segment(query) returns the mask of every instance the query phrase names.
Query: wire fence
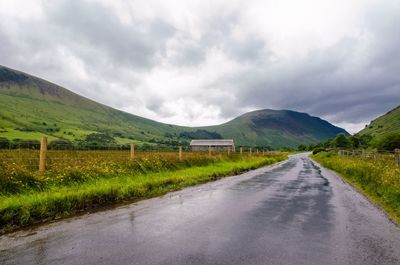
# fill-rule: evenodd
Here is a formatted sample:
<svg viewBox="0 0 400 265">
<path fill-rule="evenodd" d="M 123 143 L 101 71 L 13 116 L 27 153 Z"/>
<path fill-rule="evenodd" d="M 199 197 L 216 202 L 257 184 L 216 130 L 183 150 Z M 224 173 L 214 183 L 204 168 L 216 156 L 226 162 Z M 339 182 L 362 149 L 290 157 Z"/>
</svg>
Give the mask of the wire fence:
<svg viewBox="0 0 400 265">
<path fill-rule="evenodd" d="M 279 155 L 280 153 L 276 151 L 271 151 L 266 148 L 260 147 L 241 146 L 237 148 L 228 147 L 220 148 L 209 146 L 204 151 L 193 151 L 187 146 L 144 145 L 137 145 L 133 144 L 125 145 L 107 145 L 103 144 L 85 145 L 59 144 L 55 145 L 47 144 L 47 139 L 43 138 L 40 143 L 26 143 L 19 145 L 0 146 L 0 170 L 11 170 L 18 169 L 43 172 L 50 169 L 57 168 L 78 167 L 80 166 L 97 165 L 104 162 L 111 163 L 125 163 L 136 160 L 145 161 L 157 161 L 158 158 L 167 161 L 176 161 L 210 159 L 222 159 L 226 157 L 254 156 L 269 155 Z"/>
<path fill-rule="evenodd" d="M 122 145 L 100 143 L 96 144 L 57 144 L 53 146 L 51 142 L 47 147 L 48 150 L 59 150 L 66 151 L 71 150 L 75 151 L 80 150 L 80 151 L 87 150 L 126 150 L 124 151 L 130 150 L 132 144 L 120 144 Z M 165 152 L 175 151 L 179 150 L 179 147 L 181 146 L 183 151 L 191 151 L 190 145 L 174 145 L 152 144 L 134 144 L 136 150 L 140 151 L 153 152 Z M 0 151 L 15 150 L 40 150 L 41 144 L 40 142 L 36 143 L 37 142 L 15 143 L 10 142 L 2 143 L 0 141 Z M 241 145 L 235 149 L 237 153 L 241 148 L 245 152 L 278 152 L 268 146 L 249 146 Z M 219 147 L 212 146 L 213 151 L 218 151 Z M 227 151 L 227 146 L 222 149 Z M 208 150 L 208 146 L 206 146 L 206 151 Z"/>
<path fill-rule="evenodd" d="M 395 149 L 394 151 L 380 150 L 375 150 L 371 151 L 365 150 L 339 150 L 338 153 L 339 156 L 343 156 L 356 157 L 361 159 L 377 161 L 391 161 L 395 163 L 396 165 L 400 166 L 400 149 Z"/>
</svg>

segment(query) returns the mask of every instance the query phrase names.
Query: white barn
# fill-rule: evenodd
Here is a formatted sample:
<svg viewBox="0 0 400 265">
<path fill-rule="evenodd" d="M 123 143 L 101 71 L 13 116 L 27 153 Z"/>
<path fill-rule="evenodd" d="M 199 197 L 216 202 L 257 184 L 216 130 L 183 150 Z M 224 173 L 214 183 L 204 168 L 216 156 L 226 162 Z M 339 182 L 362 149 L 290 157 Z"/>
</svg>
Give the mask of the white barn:
<svg viewBox="0 0 400 265">
<path fill-rule="evenodd" d="M 233 139 L 213 139 L 211 140 L 192 140 L 190 144 L 191 150 L 194 151 L 208 151 L 210 147 L 212 151 L 226 151 L 230 150 L 234 152 L 235 151 L 235 147 Z"/>
</svg>

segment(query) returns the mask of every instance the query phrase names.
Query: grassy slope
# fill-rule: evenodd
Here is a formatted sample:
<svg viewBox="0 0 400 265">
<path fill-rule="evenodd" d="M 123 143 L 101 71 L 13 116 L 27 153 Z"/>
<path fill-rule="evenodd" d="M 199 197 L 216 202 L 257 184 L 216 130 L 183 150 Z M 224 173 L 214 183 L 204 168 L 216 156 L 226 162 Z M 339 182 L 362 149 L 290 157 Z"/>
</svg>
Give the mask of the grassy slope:
<svg viewBox="0 0 400 265">
<path fill-rule="evenodd" d="M 220 161 L 204 166 L 191 167 L 174 171 L 166 171 L 136 175 L 127 174 L 111 177 L 96 179 L 82 183 L 72 184 L 62 187 L 55 186 L 42 191 L 33 191 L 4 197 L 0 197 L 0 232 L 5 231 L 37 222 L 63 217 L 70 216 L 76 213 L 127 200 L 135 200 L 152 197 L 163 194 L 167 192 L 180 189 L 184 187 L 217 179 L 224 176 L 235 174 L 283 160 L 285 156 L 272 158 L 270 157 L 254 157 L 231 161 Z"/>
<path fill-rule="evenodd" d="M 173 135 L 176 141 L 179 134 L 184 131 L 193 131 L 200 128 L 190 128 L 164 124 L 119 111 L 80 96 L 68 90 L 46 81 L 17 71 L 0 66 L 0 137 L 27 139 L 39 139 L 41 135 L 49 135 L 52 139 L 61 137 L 72 140 L 82 137 L 93 132 L 106 132 L 112 134 L 119 133 L 122 137 L 118 138 L 119 143 L 127 143 L 133 141 L 146 142 L 153 138 L 157 139 L 166 140 L 165 133 Z M 323 120 L 301 113 L 290 111 L 284 111 L 262 110 L 245 114 L 225 124 L 201 128 L 220 133 L 225 138 L 233 138 L 238 145 L 250 145 L 269 146 L 277 148 L 282 147 L 296 147 L 301 143 L 315 143 L 332 137 L 343 130 L 334 126 Z M 35 132 L 21 132 L 14 128 L 30 128 Z"/>
<path fill-rule="evenodd" d="M 124 138 L 130 137 L 142 141 L 146 141 L 152 138 L 162 138 L 165 133 L 176 133 L 179 127 L 165 124 L 157 122 L 119 111 L 80 96 L 60 87 L 46 81 L 23 74 L 20 78 L 13 76 L 5 76 L 3 69 L 3 82 L 1 82 L 1 71 L 0 74 L 0 128 L 4 128 L 0 135 L 9 138 L 31 139 L 43 134 L 70 139 L 79 138 L 91 132 L 107 132 L 111 133 L 116 132 L 121 133 Z M 22 132 L 14 130 L 16 128 L 30 128 L 36 132 Z M 60 128 L 59 132 L 50 131 L 48 130 Z M 6 79 L 14 78 L 14 80 L 5 82 Z"/>
<path fill-rule="evenodd" d="M 384 136 L 389 133 L 394 133 L 392 132 L 400 133 L 400 106 L 398 106 L 384 115 L 381 116 L 374 120 L 365 128 L 358 133 L 358 135 L 370 135 L 374 138 L 380 138 Z"/>
<path fill-rule="evenodd" d="M 274 147 L 297 147 L 299 143 L 309 144 L 322 141 L 335 136 L 337 134 L 342 132 L 346 133 L 343 129 L 336 127 L 329 123 L 319 118 L 310 116 L 308 114 L 285 110 L 261 110 L 247 113 L 227 123 L 217 126 L 203 127 L 206 129 L 217 132 L 226 137 L 235 139 L 238 145 L 259 145 L 263 146 L 268 145 Z"/>
<path fill-rule="evenodd" d="M 340 157 L 335 154 L 329 153 L 320 153 L 311 157 L 321 164 L 321 165 L 337 172 L 348 182 L 360 191 L 366 195 L 369 199 L 382 207 L 394 221 L 400 224 L 400 168 L 394 164 L 393 159 L 386 161 L 379 161 L 365 160 L 355 157 Z"/>
</svg>

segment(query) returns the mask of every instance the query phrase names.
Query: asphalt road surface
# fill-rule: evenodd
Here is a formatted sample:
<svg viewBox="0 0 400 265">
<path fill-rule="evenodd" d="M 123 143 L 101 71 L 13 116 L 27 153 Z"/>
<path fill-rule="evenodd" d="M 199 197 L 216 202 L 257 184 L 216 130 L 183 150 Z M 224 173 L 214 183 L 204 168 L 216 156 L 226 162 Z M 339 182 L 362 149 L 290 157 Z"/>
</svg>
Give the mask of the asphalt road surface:
<svg viewBox="0 0 400 265">
<path fill-rule="evenodd" d="M 320 167 L 305 155 L 297 155 L 280 164 L 176 192 L 157 198 L 105 211 L 78 217 L 7 235 L 0 237 L 0 264 L 208 264 L 316 264 L 320 265 L 339 264 L 400 264 L 400 228 L 388 220 L 380 210 L 331 172 Z"/>
</svg>

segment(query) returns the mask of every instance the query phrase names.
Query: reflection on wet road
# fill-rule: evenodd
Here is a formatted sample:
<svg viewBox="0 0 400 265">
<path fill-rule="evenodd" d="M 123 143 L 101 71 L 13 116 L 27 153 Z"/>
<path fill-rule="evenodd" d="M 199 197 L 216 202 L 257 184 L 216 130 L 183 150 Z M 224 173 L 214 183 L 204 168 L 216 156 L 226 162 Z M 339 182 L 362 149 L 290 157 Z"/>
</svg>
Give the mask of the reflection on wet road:
<svg viewBox="0 0 400 265">
<path fill-rule="evenodd" d="M 0 264 L 7 264 L 368 264 L 400 264 L 400 229 L 386 218 L 384 214 L 331 172 L 319 167 L 304 154 L 294 156 L 279 165 L 260 169 L 241 175 L 171 193 L 162 197 L 145 201 L 111 210 L 74 218 L 27 231 L 18 232 L 0 238 Z"/>
</svg>

